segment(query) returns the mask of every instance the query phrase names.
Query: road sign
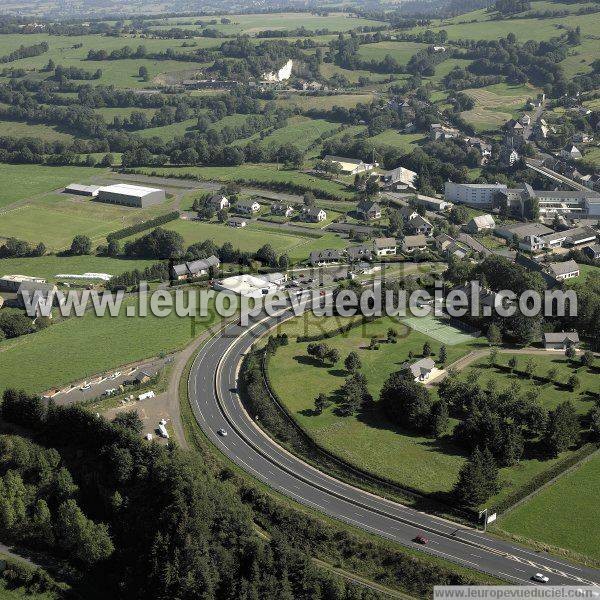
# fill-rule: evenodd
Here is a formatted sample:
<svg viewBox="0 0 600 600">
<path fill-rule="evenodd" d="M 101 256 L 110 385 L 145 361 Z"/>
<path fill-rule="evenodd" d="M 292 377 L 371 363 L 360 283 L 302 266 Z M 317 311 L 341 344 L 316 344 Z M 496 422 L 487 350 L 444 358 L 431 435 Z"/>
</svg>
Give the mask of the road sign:
<svg viewBox="0 0 600 600">
<path fill-rule="evenodd" d="M 497 513 L 494 513 L 487 518 L 487 522 L 488 524 L 494 522 L 497 518 Z"/>
</svg>

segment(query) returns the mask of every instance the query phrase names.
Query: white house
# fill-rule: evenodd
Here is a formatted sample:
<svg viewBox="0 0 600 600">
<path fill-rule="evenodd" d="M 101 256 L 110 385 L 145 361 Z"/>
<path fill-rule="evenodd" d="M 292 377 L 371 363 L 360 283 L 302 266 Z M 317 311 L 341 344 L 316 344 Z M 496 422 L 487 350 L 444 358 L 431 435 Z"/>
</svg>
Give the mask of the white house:
<svg viewBox="0 0 600 600">
<path fill-rule="evenodd" d="M 258 212 L 260 209 L 260 205 L 257 201 L 253 200 L 240 200 L 235 206 L 235 211 L 244 214 L 252 214 Z"/>
<path fill-rule="evenodd" d="M 562 262 L 553 262 L 548 264 L 547 272 L 558 281 L 562 281 L 568 279 L 579 276 L 580 272 L 579 266 L 577 264 L 574 260 L 569 260 Z"/>
<path fill-rule="evenodd" d="M 402 370 L 409 370 L 414 378 L 415 382 L 422 382 L 427 380 L 430 378 L 431 374 L 435 367 L 435 362 L 430 358 L 423 358 L 411 364 L 405 362 L 402 366 Z"/>
<path fill-rule="evenodd" d="M 389 238 L 378 238 L 374 239 L 373 244 L 374 253 L 378 256 L 383 256 L 396 255 L 397 251 L 395 238 L 387 237 Z"/>
<path fill-rule="evenodd" d="M 493 230 L 495 227 L 495 222 L 492 216 L 488 214 L 480 215 L 474 217 L 466 224 L 465 229 L 468 233 L 478 233 L 485 230 Z"/>
<path fill-rule="evenodd" d="M 305 221 L 314 222 L 321 222 L 326 220 L 327 216 L 326 211 L 317 207 L 304 207 L 302 210 L 302 214 Z"/>
<path fill-rule="evenodd" d="M 218 193 L 211 196 L 208 201 L 210 206 L 216 211 L 226 209 L 230 207 L 230 203 L 227 197 L 222 194 Z"/>
<path fill-rule="evenodd" d="M 235 217 L 231 217 L 227 222 L 227 224 L 231 227 L 238 228 L 242 228 L 247 226 L 247 220 L 243 218 Z"/>
</svg>

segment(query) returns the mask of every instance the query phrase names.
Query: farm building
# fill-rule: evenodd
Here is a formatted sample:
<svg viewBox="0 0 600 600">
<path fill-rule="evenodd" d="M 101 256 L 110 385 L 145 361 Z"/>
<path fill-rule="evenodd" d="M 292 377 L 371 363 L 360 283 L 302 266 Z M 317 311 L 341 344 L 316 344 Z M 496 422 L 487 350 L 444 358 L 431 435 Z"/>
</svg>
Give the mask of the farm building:
<svg viewBox="0 0 600 600">
<path fill-rule="evenodd" d="M 73 183 L 65 187 L 64 193 L 78 195 L 94 197 L 98 196 L 98 192 L 101 188 L 101 186 L 91 186 Z"/>
<path fill-rule="evenodd" d="M 486 230 L 490 230 L 495 228 L 495 222 L 492 216 L 488 214 L 473 217 L 467 224 L 464 229 L 469 233 L 477 233 Z"/>
<path fill-rule="evenodd" d="M 173 265 L 171 271 L 171 278 L 177 280 L 185 280 L 203 276 L 208 274 L 211 268 L 218 268 L 220 264 L 219 259 L 214 255 L 207 258 Z"/>
<path fill-rule="evenodd" d="M 218 281 L 213 284 L 214 290 L 221 291 L 250 298 L 260 298 L 267 295 L 275 293 L 278 289 L 277 285 L 261 277 L 244 274 L 245 275 L 234 276 Z"/>
<path fill-rule="evenodd" d="M 14 274 L 16 275 L 6 275 L 0 278 L 0 291 L 7 292 L 16 293 L 23 282 L 30 282 L 42 284 L 46 283 L 45 279 L 22 275 Z"/>
<path fill-rule="evenodd" d="M 126 184 L 117 184 L 103 187 L 98 190 L 97 198 L 99 201 L 133 207 L 144 208 L 158 204 L 164 201 L 166 197 L 164 189 L 150 188 Z"/>
</svg>

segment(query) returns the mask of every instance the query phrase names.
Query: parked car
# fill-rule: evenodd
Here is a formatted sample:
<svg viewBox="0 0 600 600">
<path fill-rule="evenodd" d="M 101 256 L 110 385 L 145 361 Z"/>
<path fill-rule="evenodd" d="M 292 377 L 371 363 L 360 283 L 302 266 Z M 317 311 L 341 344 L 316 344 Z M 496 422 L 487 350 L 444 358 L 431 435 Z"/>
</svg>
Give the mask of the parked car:
<svg viewBox="0 0 600 600">
<path fill-rule="evenodd" d="M 550 578 L 546 576 L 541 573 L 536 573 L 530 578 L 533 580 L 537 582 L 544 583 L 548 583 Z"/>
</svg>

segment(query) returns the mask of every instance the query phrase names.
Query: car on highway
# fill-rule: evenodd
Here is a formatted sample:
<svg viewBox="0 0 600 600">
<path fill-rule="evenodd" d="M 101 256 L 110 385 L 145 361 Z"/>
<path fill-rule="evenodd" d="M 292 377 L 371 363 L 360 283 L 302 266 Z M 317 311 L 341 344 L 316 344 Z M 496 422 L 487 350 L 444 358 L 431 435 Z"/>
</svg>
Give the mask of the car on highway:
<svg viewBox="0 0 600 600">
<path fill-rule="evenodd" d="M 530 578 L 534 581 L 542 583 L 548 583 L 550 578 L 546 576 L 541 573 L 536 573 Z"/>
<path fill-rule="evenodd" d="M 109 376 L 110 377 L 108 378 L 113 380 L 117 378 L 121 375 L 121 373 L 120 371 L 116 371 L 116 372 Z"/>
<path fill-rule="evenodd" d="M 225 437 L 229 434 L 227 432 L 224 428 L 220 428 L 217 432 L 219 436 Z"/>
<path fill-rule="evenodd" d="M 429 544 L 427 543 L 429 542 L 428 538 L 423 535 L 419 534 L 414 539 L 415 542 L 423 545 Z"/>
<path fill-rule="evenodd" d="M 90 384 L 86 384 L 80 387 L 81 392 L 82 391 L 85 391 L 91 389 L 91 385 Z"/>
</svg>

